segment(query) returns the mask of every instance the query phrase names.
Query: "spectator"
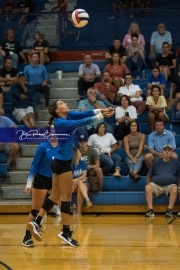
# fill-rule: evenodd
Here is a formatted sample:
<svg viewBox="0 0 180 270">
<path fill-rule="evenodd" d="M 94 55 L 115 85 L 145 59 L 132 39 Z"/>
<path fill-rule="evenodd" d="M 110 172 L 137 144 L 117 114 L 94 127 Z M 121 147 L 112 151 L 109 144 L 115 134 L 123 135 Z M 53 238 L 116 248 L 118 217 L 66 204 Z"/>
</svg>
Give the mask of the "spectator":
<svg viewBox="0 0 180 270">
<path fill-rule="evenodd" d="M 164 91 L 166 87 L 167 82 L 165 77 L 164 74 L 160 73 L 160 71 L 158 67 L 153 67 L 152 70 L 151 74 L 148 76 L 147 81 L 147 96 L 151 95 L 151 89 L 153 85 L 157 85 L 160 86 L 161 90 L 161 95 L 164 95 Z"/>
<path fill-rule="evenodd" d="M 120 86 L 122 86 L 124 82 L 124 78 L 127 72 L 128 73 L 129 71 L 126 65 L 127 64 L 121 63 L 120 57 L 118 53 L 113 53 L 112 56 L 111 63 L 105 66 L 104 72 L 105 71 L 109 72 L 110 75 L 112 79 L 112 81 L 117 90 L 118 90 Z"/>
<path fill-rule="evenodd" d="M 176 201 L 178 188 L 180 185 L 180 168 L 178 160 L 173 159 L 172 156 L 172 152 L 173 148 L 172 146 L 168 144 L 163 146 L 162 155 L 162 157 L 158 159 L 153 163 L 151 168 L 149 170 L 147 176 L 147 183 L 145 188 L 146 194 L 146 199 L 148 208 L 148 212 L 144 215 L 147 217 L 154 217 L 153 204 L 153 197 L 157 198 L 159 196 L 163 194 L 167 194 L 165 195 L 169 197 L 169 202 L 168 207 L 166 211 L 165 216 L 171 218 L 174 205 Z"/>
<path fill-rule="evenodd" d="M 88 140 L 88 146 L 92 147 L 98 152 L 100 159 L 100 164 L 104 175 L 109 175 L 109 173 L 113 173 L 113 176 L 117 177 L 121 176 L 120 172 L 121 168 L 121 157 L 113 152 L 117 149 L 117 142 L 113 135 L 109 133 L 106 132 L 106 127 L 105 123 L 99 123 L 96 128 L 95 133 L 90 136 Z"/>
<path fill-rule="evenodd" d="M 132 43 L 131 44 L 127 46 L 126 51 L 127 49 L 127 59 L 126 63 L 129 70 L 133 77 L 137 79 L 140 79 L 142 75 L 142 71 L 145 64 L 145 61 L 144 48 L 142 45 L 138 44 L 138 36 L 136 33 L 132 33 L 134 34 L 131 34 L 131 39 Z"/>
<path fill-rule="evenodd" d="M 100 81 L 101 73 L 99 68 L 97 64 L 92 63 L 92 58 L 90 54 L 85 54 L 84 57 L 84 63 L 79 65 L 79 72 L 78 89 L 78 93 L 80 97 L 80 99 L 85 97 L 87 93 L 87 89 L 94 86 L 94 82 L 95 83 Z"/>
<path fill-rule="evenodd" d="M 162 45 L 162 52 L 156 59 L 156 66 L 158 66 L 160 70 L 160 72 L 164 74 L 166 78 L 166 80 L 171 79 L 173 78 L 174 72 L 176 68 L 176 56 L 169 50 L 169 46 L 168 42 L 163 42 Z"/>
<path fill-rule="evenodd" d="M 28 13 L 32 10 L 33 6 L 32 0 L 21 0 L 17 3 L 16 8 L 14 11 L 14 13 Z"/>
<path fill-rule="evenodd" d="M 18 144 L 14 142 L 8 143 L 2 143 L 1 141 L 0 146 L 0 151 L 5 152 L 7 154 L 8 154 L 7 164 L 8 168 L 8 171 L 12 171 L 14 168 L 14 160 L 18 153 L 19 148 Z M 16 126 L 14 122 L 9 118 L 5 116 L 4 115 L 4 111 L 1 107 L 0 109 L 0 128 L 16 128 Z"/>
<path fill-rule="evenodd" d="M 135 33 L 136 35 L 137 33 L 138 40 L 138 44 L 144 47 L 143 48 L 145 47 L 145 40 L 143 35 L 142 35 L 140 30 L 139 27 L 138 23 L 134 22 L 132 22 L 129 27 L 128 33 L 124 36 L 123 43 L 122 43 L 125 48 L 126 48 L 130 45 L 132 44 L 132 40 L 131 35 Z"/>
<path fill-rule="evenodd" d="M 170 94 L 169 99 L 175 98 L 177 101 L 180 97 L 180 64 L 179 64 L 177 72 L 175 72 L 174 76 L 171 83 L 170 90 Z"/>
<path fill-rule="evenodd" d="M 34 87 L 36 93 L 37 92 L 44 93 L 45 101 L 45 106 L 47 107 L 49 104 L 49 89 L 50 91 L 48 84 L 48 74 L 45 66 L 41 64 L 39 64 L 39 54 L 35 53 L 32 53 L 31 58 L 31 64 L 26 66 L 24 69 L 24 73 L 26 78 L 29 85 Z"/>
<path fill-rule="evenodd" d="M 125 63 L 126 61 L 127 55 L 125 47 L 123 47 L 119 38 L 115 37 L 112 44 L 105 53 L 105 63 L 107 64 L 111 63 L 111 61 L 113 53 L 118 53 L 120 57 L 122 63 Z"/>
<path fill-rule="evenodd" d="M 139 86 L 132 83 L 132 75 L 129 73 L 128 72 L 125 76 L 125 84 L 119 88 L 118 95 L 120 98 L 122 95 L 126 95 L 129 96 L 130 100 L 132 105 L 136 108 L 137 112 L 138 115 L 142 114 L 146 108 L 145 100 L 144 102 L 142 96 L 142 91 Z"/>
<path fill-rule="evenodd" d="M 96 89 L 94 88 L 89 88 L 87 92 L 87 99 L 80 100 L 80 101 L 78 104 L 78 110 L 81 111 L 85 111 L 91 109 L 102 109 L 106 107 L 102 101 L 97 101 L 96 98 Z M 86 135 L 90 135 L 93 134 L 97 126 L 97 124 L 103 121 L 103 119 L 102 119 L 94 121 L 90 124 L 89 124 L 84 128 L 85 127 L 78 128 L 79 134 L 83 134 L 86 133 Z M 113 127 L 109 124 L 107 124 L 107 130 L 111 133 L 113 133 Z"/>
<path fill-rule="evenodd" d="M 155 159 L 160 158 L 162 158 L 163 152 L 163 146 L 169 144 L 174 148 L 175 150 L 176 146 L 175 138 L 172 132 L 164 128 L 164 122 L 160 119 L 156 119 L 155 122 L 155 131 L 149 134 L 148 139 L 148 144 L 149 152 L 145 154 L 145 163 L 147 168 L 151 168 L 150 167 Z M 172 158 L 178 159 L 178 155 L 173 151 L 171 157 L 172 155 Z"/>
<path fill-rule="evenodd" d="M 73 158 L 72 163 L 73 182 L 73 193 L 77 193 L 77 215 L 80 215 L 82 211 L 82 209 L 81 211 L 83 199 L 85 199 L 86 203 L 86 205 L 88 208 L 92 206 L 92 203 L 89 198 L 88 193 L 88 188 L 87 175 L 87 171 L 86 162 L 82 160 L 81 159 L 81 153 L 79 149 L 75 149 Z"/>
<path fill-rule="evenodd" d="M 172 39 L 171 34 L 170 32 L 166 30 L 166 27 L 164 23 L 160 23 L 159 22 L 157 31 L 153 32 L 151 36 L 150 45 L 150 51 L 149 60 L 152 67 L 156 66 L 155 65 L 156 59 L 158 55 L 162 53 L 162 46 L 163 42 L 168 42 L 169 46 L 169 50 L 173 49 L 172 48 Z"/>
<path fill-rule="evenodd" d="M 19 60 L 19 56 L 21 57 L 24 62 L 24 63 L 28 63 L 27 62 L 26 58 L 21 48 L 19 43 L 15 38 L 14 36 L 15 34 L 13 29 L 9 28 L 6 32 L 7 35 L 5 39 L 1 42 L 0 47 L 0 68 L 3 68 L 4 63 L 4 59 L 7 57 L 9 57 L 12 59 L 13 67 L 13 68 L 17 68 Z"/>
<path fill-rule="evenodd" d="M 34 94 L 35 94 L 33 86 L 31 86 L 27 85 L 25 77 L 23 72 L 19 72 L 17 76 L 19 78 L 18 79 L 17 83 L 11 86 L 11 92 L 13 100 L 13 105 L 14 107 L 13 114 L 16 120 L 21 123 L 22 122 L 26 127 L 31 128 L 36 127 L 34 111 L 33 104 Z"/>
<path fill-rule="evenodd" d="M 147 107 L 149 111 L 149 115 L 148 115 L 151 131 L 155 130 L 154 129 L 155 120 L 157 119 L 161 119 L 164 122 L 168 121 L 169 119 L 165 111 L 167 106 L 166 100 L 164 96 L 161 95 L 161 90 L 159 86 L 157 85 L 153 85 L 151 91 L 151 96 L 148 96 L 146 102 Z"/>
<path fill-rule="evenodd" d="M 10 89 L 11 85 L 12 85 L 17 82 L 17 69 L 15 68 L 13 68 L 12 59 L 8 57 L 6 57 L 4 62 L 4 66 L 1 70 L 0 68 L 0 85 L 1 85 L 4 92 L 8 92 Z"/>
<path fill-rule="evenodd" d="M 31 62 L 31 55 L 34 51 L 35 52 L 39 54 L 39 63 L 43 65 L 49 63 L 50 61 L 49 49 L 49 45 L 48 41 L 44 39 L 44 34 L 37 31 L 35 35 L 35 38 L 36 42 L 34 43 L 32 51 L 29 53 L 28 58 L 29 62 Z"/>
<path fill-rule="evenodd" d="M 2 7 L 1 11 L 3 14 L 7 14 L 6 17 L 6 21 L 9 21 L 13 18 L 12 15 L 9 14 L 12 14 L 14 11 L 16 6 L 15 5 L 13 1 L 14 0 L 7 0 L 7 1 L 3 7 Z"/>
<path fill-rule="evenodd" d="M 145 143 L 145 136 L 143 133 L 139 133 L 138 131 L 138 127 L 137 122 L 133 120 L 133 121 L 130 122 L 130 133 L 124 137 L 124 147 L 126 154 L 126 162 L 128 166 L 129 170 L 129 175 L 131 179 L 135 182 L 139 181 L 140 177 L 139 173 L 141 169 L 143 164 L 144 156 L 143 152 Z"/>
<path fill-rule="evenodd" d="M 68 0 L 57 0 L 57 6 L 53 7 L 51 10 L 52 12 L 56 12 L 59 11 L 63 13 L 66 13 L 67 9 L 67 6 Z"/>
<path fill-rule="evenodd" d="M 112 7 L 114 12 L 118 11 L 116 10 L 126 9 L 130 9 L 130 13 L 129 17 L 132 18 L 135 16 L 133 14 L 135 6 L 135 1 L 131 0 L 120 0 L 122 1 L 118 1 L 118 2 L 113 4 Z"/>
<path fill-rule="evenodd" d="M 130 99 L 127 95 L 122 95 L 120 98 L 120 106 L 117 106 L 115 110 L 116 126 L 116 130 L 115 132 L 119 141 L 119 147 L 122 147 L 123 143 L 124 136 L 128 135 L 130 132 L 130 122 L 137 119 L 137 114 L 136 109 L 133 105 L 132 107 Z"/>
<path fill-rule="evenodd" d="M 1 87 L 0 88 L 0 111 L 3 107 L 3 91 Z"/>
<path fill-rule="evenodd" d="M 171 120 L 179 120 L 180 122 L 180 97 L 178 100 L 177 98 L 176 105 L 175 103 L 172 107 L 172 116 L 174 113 L 174 119 Z"/>
<path fill-rule="evenodd" d="M 98 82 L 94 84 L 94 88 L 97 90 L 96 95 L 97 99 L 99 99 L 104 102 L 105 105 L 108 106 L 112 106 L 112 104 L 115 104 L 117 96 L 117 92 L 115 87 L 112 83 L 112 81 L 109 72 L 104 71 L 103 74 L 101 82 Z M 107 102 L 108 100 L 108 104 Z"/>
<path fill-rule="evenodd" d="M 83 160 L 86 162 L 87 168 L 87 176 L 92 176 L 97 177 L 98 182 L 99 181 L 101 189 L 102 189 L 103 183 L 103 174 L 100 164 L 99 156 L 96 150 L 91 147 L 90 147 L 87 145 L 88 137 L 82 134 L 83 135 L 79 136 L 79 144 L 80 148 L 79 149 L 81 153 L 81 160 Z"/>
</svg>

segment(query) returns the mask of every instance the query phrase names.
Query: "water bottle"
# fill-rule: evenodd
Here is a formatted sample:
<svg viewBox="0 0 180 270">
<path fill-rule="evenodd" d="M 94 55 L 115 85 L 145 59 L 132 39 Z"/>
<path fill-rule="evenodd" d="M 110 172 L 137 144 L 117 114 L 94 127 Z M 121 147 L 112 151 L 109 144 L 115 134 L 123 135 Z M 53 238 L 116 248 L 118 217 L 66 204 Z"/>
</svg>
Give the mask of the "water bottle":
<svg viewBox="0 0 180 270">
<path fill-rule="evenodd" d="M 142 72 L 142 79 L 146 79 L 146 74 L 144 69 Z"/>
<path fill-rule="evenodd" d="M 72 207 L 72 213 L 75 218 L 77 212 L 77 208 L 76 204 L 73 204 Z"/>
<path fill-rule="evenodd" d="M 175 135 L 176 134 L 174 130 L 172 123 L 169 127 L 170 131 Z"/>
</svg>

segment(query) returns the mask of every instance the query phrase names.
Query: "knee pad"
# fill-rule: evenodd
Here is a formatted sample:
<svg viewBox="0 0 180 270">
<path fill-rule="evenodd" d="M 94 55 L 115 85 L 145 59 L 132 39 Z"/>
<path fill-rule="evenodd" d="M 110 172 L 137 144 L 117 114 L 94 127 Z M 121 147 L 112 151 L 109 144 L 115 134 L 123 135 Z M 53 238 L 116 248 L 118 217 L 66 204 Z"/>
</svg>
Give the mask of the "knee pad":
<svg viewBox="0 0 180 270">
<path fill-rule="evenodd" d="M 61 212 L 68 214 L 72 213 L 71 212 L 70 207 L 71 203 L 69 202 L 63 202 L 65 201 L 61 202 Z"/>
<path fill-rule="evenodd" d="M 34 209 L 31 210 L 31 214 L 35 219 L 37 216 L 39 211 Z"/>
<path fill-rule="evenodd" d="M 49 212 L 50 209 L 54 206 L 54 202 L 48 198 L 44 201 L 42 208 L 47 212 Z"/>
</svg>

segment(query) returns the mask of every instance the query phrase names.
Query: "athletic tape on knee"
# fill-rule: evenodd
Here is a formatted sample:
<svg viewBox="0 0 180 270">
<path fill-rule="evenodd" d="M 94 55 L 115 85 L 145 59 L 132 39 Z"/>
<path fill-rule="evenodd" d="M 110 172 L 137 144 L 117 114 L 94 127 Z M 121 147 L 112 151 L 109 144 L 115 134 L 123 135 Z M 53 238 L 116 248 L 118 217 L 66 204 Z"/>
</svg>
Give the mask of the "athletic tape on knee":
<svg viewBox="0 0 180 270">
<path fill-rule="evenodd" d="M 49 212 L 50 209 L 54 206 L 54 202 L 52 201 L 48 198 L 44 201 L 42 208 L 47 212 Z"/>
<path fill-rule="evenodd" d="M 72 203 L 68 202 L 61 202 L 61 212 L 68 214 L 70 214 L 71 213 L 70 208 L 70 204 Z"/>
<path fill-rule="evenodd" d="M 37 216 L 39 211 L 34 209 L 31 210 L 31 214 L 35 219 Z"/>
</svg>

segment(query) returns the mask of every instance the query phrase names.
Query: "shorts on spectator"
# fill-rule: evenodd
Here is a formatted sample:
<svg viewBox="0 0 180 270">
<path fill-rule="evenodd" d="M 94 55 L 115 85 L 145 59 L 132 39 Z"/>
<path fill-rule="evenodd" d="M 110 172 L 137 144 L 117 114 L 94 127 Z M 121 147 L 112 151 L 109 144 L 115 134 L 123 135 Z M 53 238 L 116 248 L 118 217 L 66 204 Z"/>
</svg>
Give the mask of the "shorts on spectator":
<svg viewBox="0 0 180 270">
<path fill-rule="evenodd" d="M 14 109 L 12 113 L 15 118 L 18 122 L 21 122 L 22 118 L 28 114 L 29 113 L 33 113 L 34 115 L 34 110 L 32 106 L 28 106 L 27 108 L 14 108 Z"/>
<path fill-rule="evenodd" d="M 1 151 L 7 153 L 5 154 L 9 154 L 10 150 L 10 144 L 6 143 L 2 143 L 4 144 L 0 144 L 0 153 Z"/>
<path fill-rule="evenodd" d="M 163 194 L 165 194 L 167 196 L 169 195 L 171 187 L 175 185 L 176 187 L 176 184 L 173 184 L 164 186 L 160 186 L 152 182 L 148 183 L 153 187 L 154 191 L 154 197 L 156 198 Z"/>
</svg>

